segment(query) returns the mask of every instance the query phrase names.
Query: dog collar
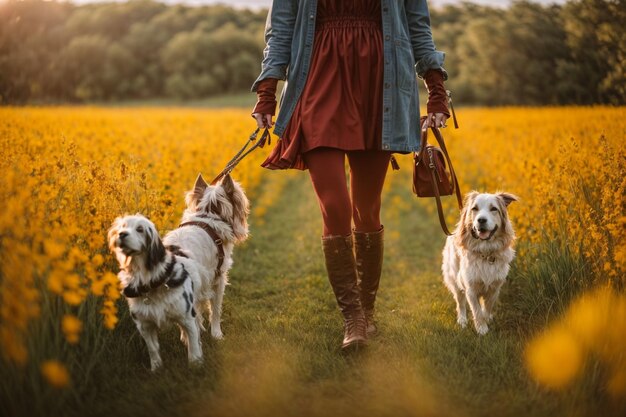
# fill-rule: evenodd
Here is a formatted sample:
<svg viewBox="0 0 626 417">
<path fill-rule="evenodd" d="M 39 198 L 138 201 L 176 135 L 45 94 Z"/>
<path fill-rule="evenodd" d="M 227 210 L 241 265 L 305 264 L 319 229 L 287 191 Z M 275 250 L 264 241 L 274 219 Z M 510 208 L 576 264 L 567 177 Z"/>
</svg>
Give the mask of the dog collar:
<svg viewBox="0 0 626 417">
<path fill-rule="evenodd" d="M 188 273 L 181 263 L 182 273 L 180 277 L 171 277 L 177 262 L 173 253 L 171 259 L 165 269 L 165 270 L 160 273 L 155 280 L 151 280 L 149 284 L 145 284 L 136 286 L 127 285 L 123 290 L 123 295 L 127 298 L 137 298 L 145 295 L 164 284 L 167 289 L 179 287 L 188 277 Z"/>
<path fill-rule="evenodd" d="M 491 253 L 486 255 L 484 254 L 482 254 L 480 255 L 482 259 L 486 261 L 491 265 L 493 265 L 494 264 L 496 260 L 496 256 Z"/>
<path fill-rule="evenodd" d="M 220 221 L 224 223 L 230 227 L 232 229 L 233 227 L 231 223 L 223 217 L 222 216 L 221 212 L 212 202 L 211 207 L 211 211 L 207 213 L 203 213 L 195 215 L 194 217 L 197 217 L 205 219 L 211 219 L 216 221 Z"/>
<path fill-rule="evenodd" d="M 489 238 L 484 239 L 480 238 L 472 226 L 471 230 L 471 235 L 476 239 L 486 241 L 490 240 L 498 229 L 498 228 L 497 224 L 496 226 L 490 233 L 488 237 Z"/>
</svg>

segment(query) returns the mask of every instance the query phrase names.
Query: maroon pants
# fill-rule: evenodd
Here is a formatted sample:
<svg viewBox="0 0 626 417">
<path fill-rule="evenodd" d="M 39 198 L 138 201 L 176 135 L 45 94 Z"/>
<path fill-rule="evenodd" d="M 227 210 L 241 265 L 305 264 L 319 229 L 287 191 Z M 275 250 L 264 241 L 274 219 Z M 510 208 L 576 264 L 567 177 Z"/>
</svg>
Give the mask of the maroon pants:
<svg viewBox="0 0 626 417">
<path fill-rule="evenodd" d="M 317 195 L 323 218 L 324 227 L 323 236 L 344 236 L 351 233 L 353 220 L 355 230 L 363 232 L 371 232 L 378 231 L 381 226 L 380 220 L 381 194 L 390 158 L 390 153 L 385 151 L 345 151 L 333 148 L 317 148 L 303 154 L 304 161 L 308 167 L 314 189 Z M 350 192 L 348 188 L 345 170 L 345 158 L 346 154 L 350 168 Z"/>
</svg>

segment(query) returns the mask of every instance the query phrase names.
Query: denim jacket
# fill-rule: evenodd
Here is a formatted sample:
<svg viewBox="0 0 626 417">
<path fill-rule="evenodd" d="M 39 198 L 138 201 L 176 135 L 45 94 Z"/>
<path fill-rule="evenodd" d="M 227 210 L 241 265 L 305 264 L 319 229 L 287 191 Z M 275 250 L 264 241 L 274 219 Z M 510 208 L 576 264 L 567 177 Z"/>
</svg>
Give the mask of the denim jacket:
<svg viewBox="0 0 626 417">
<path fill-rule="evenodd" d="M 443 69 L 444 53 L 436 50 L 432 37 L 429 12 L 426 0 L 381 0 L 384 64 L 382 142 L 382 149 L 404 153 L 418 150 L 420 142 L 419 109 L 416 74 L 421 77 L 429 69 Z M 268 78 L 286 80 L 281 96 L 279 112 L 273 132 L 280 137 L 284 132 L 306 83 L 314 42 L 317 0 L 273 0 L 266 22 L 264 56 L 261 73 L 251 88 L 255 92 L 259 81 Z"/>
</svg>

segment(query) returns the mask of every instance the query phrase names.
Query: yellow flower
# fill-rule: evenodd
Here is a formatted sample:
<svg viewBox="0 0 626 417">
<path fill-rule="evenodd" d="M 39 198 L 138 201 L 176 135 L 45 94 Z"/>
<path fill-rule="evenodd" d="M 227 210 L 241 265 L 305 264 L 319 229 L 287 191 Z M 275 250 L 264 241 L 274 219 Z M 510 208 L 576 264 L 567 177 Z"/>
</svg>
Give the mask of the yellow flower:
<svg viewBox="0 0 626 417">
<path fill-rule="evenodd" d="M 607 391 L 616 398 L 626 394 L 626 358 L 623 353 L 626 349 L 626 340 L 623 335 L 626 324 L 626 296 L 607 287 L 602 287 L 584 295 L 570 305 L 564 316 L 529 343 L 526 350 L 526 362 L 531 375 L 536 381 L 550 388 L 563 388 L 577 375 L 582 365 L 582 358 L 594 358 L 604 366 L 610 376 L 606 384 Z"/>
<path fill-rule="evenodd" d="M 0 328 L 0 341 L 3 348 L 2 350 L 4 357 L 19 365 L 25 365 L 28 359 L 28 353 L 22 339 L 20 338 L 19 334 L 11 333 L 9 329 L 5 327 Z"/>
<path fill-rule="evenodd" d="M 64 300 L 67 304 L 75 306 L 80 304 L 84 299 L 84 296 L 79 292 L 66 290 L 62 295 Z"/>
<path fill-rule="evenodd" d="M 101 254 L 97 254 L 93 256 L 91 261 L 94 266 L 97 267 L 101 266 L 104 263 L 104 259 L 102 255 Z"/>
<path fill-rule="evenodd" d="M 53 360 L 49 360 L 42 363 L 41 368 L 41 372 L 42 374 L 49 384 L 55 387 L 60 388 L 66 387 L 70 383 L 70 378 L 69 373 L 64 365 L 57 361 Z"/>
<path fill-rule="evenodd" d="M 44 242 L 44 247 L 46 255 L 52 258 L 59 258 L 64 254 L 66 249 L 64 245 L 50 239 L 49 239 Z"/>
<path fill-rule="evenodd" d="M 49 291 L 55 294 L 62 294 L 64 289 L 63 280 L 64 282 L 64 273 L 61 271 L 52 271 L 48 277 L 47 284 Z"/>
<path fill-rule="evenodd" d="M 118 319 L 116 315 L 117 311 L 117 309 L 103 309 L 104 319 L 104 324 L 107 329 L 112 330 L 114 329 L 118 321 Z"/>
<path fill-rule="evenodd" d="M 562 388 L 568 384 L 577 376 L 581 369 L 583 362 L 583 353 L 580 346 L 571 333 L 562 327 L 557 327 L 542 334 L 531 342 L 527 347 L 525 354 L 526 362 L 531 375 L 535 380 L 550 388 Z"/>
<path fill-rule="evenodd" d="M 66 338 L 69 343 L 74 344 L 78 342 L 80 333 L 82 330 L 82 322 L 75 316 L 65 314 L 62 319 L 62 330 Z"/>
</svg>

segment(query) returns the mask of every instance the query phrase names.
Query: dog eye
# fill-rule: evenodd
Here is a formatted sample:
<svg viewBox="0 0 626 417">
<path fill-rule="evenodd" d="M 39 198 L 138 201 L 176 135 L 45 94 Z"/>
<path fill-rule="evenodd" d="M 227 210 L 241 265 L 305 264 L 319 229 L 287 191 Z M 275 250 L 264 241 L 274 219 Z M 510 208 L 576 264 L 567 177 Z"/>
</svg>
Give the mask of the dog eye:
<svg viewBox="0 0 626 417">
<path fill-rule="evenodd" d="M 490 211 L 493 212 L 495 211 L 496 212 L 499 210 L 495 207 L 491 207 Z"/>
<path fill-rule="evenodd" d="M 136 228 L 137 232 L 142 233 L 144 232 L 144 228 L 141 226 L 139 226 Z"/>
<path fill-rule="evenodd" d="M 478 211 L 478 208 L 479 207 L 475 206 L 470 210 L 474 211 Z"/>
</svg>

